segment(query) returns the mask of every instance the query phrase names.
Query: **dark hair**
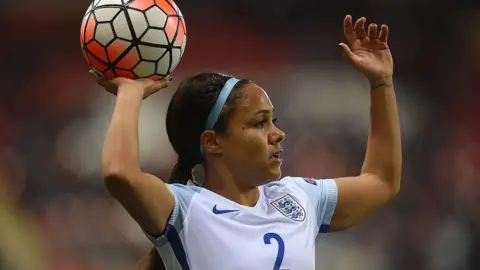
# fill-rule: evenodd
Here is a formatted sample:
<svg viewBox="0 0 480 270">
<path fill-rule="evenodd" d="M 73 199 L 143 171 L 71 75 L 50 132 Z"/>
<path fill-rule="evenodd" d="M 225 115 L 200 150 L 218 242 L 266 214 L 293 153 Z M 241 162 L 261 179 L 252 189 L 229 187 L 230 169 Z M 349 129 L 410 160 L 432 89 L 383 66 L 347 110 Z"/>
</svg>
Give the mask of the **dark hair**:
<svg viewBox="0 0 480 270">
<path fill-rule="evenodd" d="M 186 184 L 189 179 L 192 179 L 191 171 L 195 165 L 203 163 L 203 156 L 200 152 L 200 137 L 204 130 L 206 121 L 225 83 L 233 77 L 217 73 L 201 73 L 182 82 L 173 96 L 168 108 L 166 118 L 166 129 L 171 145 L 178 155 L 177 163 L 172 170 L 168 182 L 175 183 Z M 222 133 L 226 132 L 228 122 L 234 111 L 237 98 L 241 96 L 241 90 L 244 85 L 250 81 L 241 79 L 232 90 L 220 115 L 213 129 L 217 132 Z"/>
<path fill-rule="evenodd" d="M 202 73 L 186 79 L 182 81 L 172 98 L 167 111 L 166 120 L 166 129 L 171 145 L 178 155 L 178 159 L 170 174 L 168 181 L 170 183 L 175 183 L 186 184 L 192 177 L 192 170 L 195 165 L 204 163 L 203 155 L 200 152 L 200 137 L 204 130 L 207 119 L 221 91 L 225 84 L 232 76 L 216 73 Z M 227 131 L 227 124 L 234 112 L 237 99 L 241 96 L 241 89 L 251 81 L 247 80 L 240 80 L 232 90 L 220 115 L 213 129 L 215 132 L 224 133 Z M 154 247 L 148 256 L 148 262 L 147 270 L 161 270 L 165 269 L 163 261 Z"/>
</svg>

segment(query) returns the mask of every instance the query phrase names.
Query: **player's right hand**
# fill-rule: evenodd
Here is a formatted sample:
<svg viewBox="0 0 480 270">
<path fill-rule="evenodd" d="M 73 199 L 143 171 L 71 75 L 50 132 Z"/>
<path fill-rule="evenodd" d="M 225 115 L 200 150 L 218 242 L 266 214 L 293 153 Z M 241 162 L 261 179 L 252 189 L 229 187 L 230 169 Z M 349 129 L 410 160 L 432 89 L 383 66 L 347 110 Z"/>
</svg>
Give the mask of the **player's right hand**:
<svg viewBox="0 0 480 270">
<path fill-rule="evenodd" d="M 141 91 L 143 98 L 145 98 L 152 94 L 157 92 L 162 89 L 168 87 L 170 81 L 173 78 L 169 75 L 160 80 L 156 81 L 148 79 L 139 79 L 135 80 L 127 78 L 119 77 L 115 78 L 111 80 L 107 80 L 100 72 L 93 70 L 88 71 L 94 78 L 98 84 L 105 88 L 106 91 L 116 95 L 119 89 L 127 91 Z"/>
</svg>

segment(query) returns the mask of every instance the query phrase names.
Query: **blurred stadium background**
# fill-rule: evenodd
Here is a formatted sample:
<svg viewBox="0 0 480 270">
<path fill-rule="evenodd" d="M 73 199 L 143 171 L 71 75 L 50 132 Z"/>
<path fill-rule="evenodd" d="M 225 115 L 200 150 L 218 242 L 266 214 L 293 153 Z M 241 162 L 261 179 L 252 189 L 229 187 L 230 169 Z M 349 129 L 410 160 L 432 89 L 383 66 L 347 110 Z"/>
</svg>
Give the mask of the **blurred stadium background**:
<svg viewBox="0 0 480 270">
<path fill-rule="evenodd" d="M 478 1 L 415 0 L 314 1 L 176 0 L 186 18 L 189 37 L 185 55 L 174 75 L 173 87 L 148 99 L 142 108 L 141 125 L 141 163 L 143 168 L 165 178 L 175 160 L 164 131 L 164 116 L 173 88 L 185 77 L 201 71 L 221 71 L 254 80 L 267 89 L 276 105 L 281 126 L 287 134 L 284 174 L 326 178 L 359 173 L 367 139 L 368 111 L 368 84 L 342 58 L 336 44 L 342 37 L 342 19 L 346 13 L 389 24 L 391 28 L 390 44 L 395 57 L 397 90 L 403 131 L 404 163 L 402 191 L 397 199 L 360 226 L 346 232 L 323 236 L 318 239 L 317 260 L 318 269 L 395 270 L 480 270 L 480 126 L 477 121 L 480 114 L 480 11 Z M 90 78 L 79 45 L 79 26 L 89 1 L 23 0 L 19 1 L 3 1 L 0 10 L 0 60 L 0 244 L 0 270 L 113 270 L 132 269 L 151 246 L 136 225 L 121 207 L 108 196 L 100 176 L 100 156 L 103 139 L 115 99 L 101 90 Z"/>
</svg>

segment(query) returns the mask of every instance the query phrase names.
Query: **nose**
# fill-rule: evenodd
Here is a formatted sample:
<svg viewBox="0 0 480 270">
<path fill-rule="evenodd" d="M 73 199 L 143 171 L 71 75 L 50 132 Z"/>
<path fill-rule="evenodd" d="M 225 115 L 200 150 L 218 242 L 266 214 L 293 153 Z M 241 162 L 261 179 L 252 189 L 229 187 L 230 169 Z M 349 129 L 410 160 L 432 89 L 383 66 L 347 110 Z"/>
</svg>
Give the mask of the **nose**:
<svg viewBox="0 0 480 270">
<path fill-rule="evenodd" d="M 285 134 L 282 130 L 277 127 L 276 126 L 270 137 L 270 142 L 275 145 L 280 143 L 284 140 L 286 135 Z"/>
</svg>

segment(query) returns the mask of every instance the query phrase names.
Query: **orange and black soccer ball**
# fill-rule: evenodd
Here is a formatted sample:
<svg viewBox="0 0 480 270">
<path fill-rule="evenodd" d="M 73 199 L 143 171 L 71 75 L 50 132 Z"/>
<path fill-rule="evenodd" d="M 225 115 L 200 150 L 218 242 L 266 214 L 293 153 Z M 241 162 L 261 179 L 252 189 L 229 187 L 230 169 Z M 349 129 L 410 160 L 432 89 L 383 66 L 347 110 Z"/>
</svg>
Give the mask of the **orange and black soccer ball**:
<svg viewBox="0 0 480 270">
<path fill-rule="evenodd" d="M 146 78 L 157 80 L 171 73 L 178 64 L 185 50 L 187 35 L 184 18 L 176 4 L 171 0 L 93 0 L 86 12 L 82 22 L 80 33 L 80 39 L 82 51 L 88 63 L 95 69 L 103 73 L 106 78 L 111 79 L 116 77 L 137 78 Z"/>
</svg>

